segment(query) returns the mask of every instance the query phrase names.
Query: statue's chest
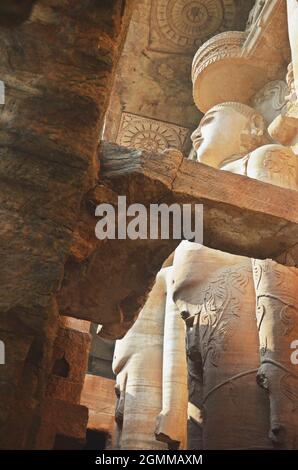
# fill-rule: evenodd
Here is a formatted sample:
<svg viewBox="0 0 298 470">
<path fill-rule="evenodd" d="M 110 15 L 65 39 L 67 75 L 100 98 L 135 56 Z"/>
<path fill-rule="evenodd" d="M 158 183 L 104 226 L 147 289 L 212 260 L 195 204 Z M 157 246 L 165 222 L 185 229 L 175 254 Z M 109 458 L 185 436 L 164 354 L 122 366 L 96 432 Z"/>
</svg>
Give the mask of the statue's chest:
<svg viewBox="0 0 298 470">
<path fill-rule="evenodd" d="M 252 274 L 252 270 L 248 267 L 240 266 L 222 270 L 208 283 L 202 291 L 201 301 L 198 307 L 197 333 L 199 337 L 200 346 L 203 363 L 210 362 L 217 367 L 223 352 L 226 357 L 232 352 L 238 349 L 242 349 L 242 345 L 247 341 L 248 336 L 257 337 L 256 325 L 255 308 L 256 300 Z"/>
</svg>

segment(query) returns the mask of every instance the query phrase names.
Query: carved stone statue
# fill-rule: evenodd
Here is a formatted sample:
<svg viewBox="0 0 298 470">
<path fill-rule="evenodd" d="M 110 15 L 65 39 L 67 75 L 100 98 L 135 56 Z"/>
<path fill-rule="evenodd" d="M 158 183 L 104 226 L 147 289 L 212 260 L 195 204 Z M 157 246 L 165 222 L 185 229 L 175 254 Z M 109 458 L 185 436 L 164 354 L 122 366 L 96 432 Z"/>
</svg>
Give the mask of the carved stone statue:
<svg viewBox="0 0 298 470">
<path fill-rule="evenodd" d="M 118 398 L 115 416 L 118 426 L 119 448 L 125 449 L 156 450 L 172 448 L 186 449 L 187 403 L 187 371 L 185 353 L 185 332 L 183 322 L 179 316 L 174 302 L 170 300 L 173 296 L 167 295 L 167 284 L 171 286 L 171 268 L 167 267 L 165 262 L 165 266 L 156 277 L 156 281 L 145 305 L 136 322 L 126 336 L 116 344 L 113 369 L 117 377 L 116 393 Z"/>
<path fill-rule="evenodd" d="M 247 156 L 252 151 L 269 141 L 266 130 L 266 124 L 263 116 L 248 106 L 238 103 L 228 102 L 215 106 L 207 112 L 201 121 L 199 126 L 192 135 L 193 146 L 196 151 L 198 161 L 213 167 L 220 169 L 229 162 L 239 160 L 241 156 Z"/>
<path fill-rule="evenodd" d="M 143 311 L 136 324 L 116 349 L 116 360 L 114 364 L 121 390 L 125 390 L 125 402 L 129 403 L 130 394 L 134 397 L 133 405 L 124 406 L 122 448 L 146 448 L 138 443 L 144 440 L 143 428 L 148 430 L 147 441 L 153 450 L 162 444 L 158 440 L 172 447 L 184 448 L 186 441 L 189 449 L 296 449 L 298 444 L 298 369 L 291 362 L 291 345 L 298 337 L 298 270 L 294 267 L 285 267 L 271 260 L 255 260 L 215 250 L 185 241 L 176 250 L 163 278 L 163 292 L 156 297 L 153 290 Z M 212 47 L 204 52 L 204 69 L 199 67 L 199 58 L 194 60 L 194 83 L 196 104 L 203 103 L 201 109 L 207 111 L 192 138 L 197 160 L 218 170 L 227 171 L 297 191 L 298 116 L 297 111 L 297 67 L 298 63 L 297 30 L 298 0 L 287 0 L 289 33 L 293 62 L 287 77 L 290 93 L 285 107 L 280 99 L 272 123 L 269 112 L 267 120 L 254 108 L 238 102 L 220 102 L 218 93 L 214 98 L 219 104 L 211 107 L 214 103 L 209 96 L 205 100 L 202 86 L 196 80 L 198 76 L 207 83 L 205 68 L 212 67 Z M 148 362 L 149 354 L 145 355 L 143 344 L 147 344 L 154 320 L 158 314 L 163 326 L 158 329 L 159 341 L 155 346 L 158 358 Z M 259 0 L 251 14 L 248 25 L 251 30 L 267 2 Z M 125 434 L 125 423 L 134 422 L 138 408 L 139 427 L 132 428 L 133 441 L 126 447 L 129 436 Z M 140 406 L 149 396 L 150 386 L 156 387 L 154 393 L 157 398 L 155 408 Z M 284 89 L 279 76 L 265 86 L 267 100 L 273 85 Z M 134 333 L 143 332 L 129 353 L 125 353 Z M 186 389 L 188 389 L 188 437 L 185 430 Z M 156 368 L 160 368 L 158 381 L 152 383 L 151 378 Z M 182 340 L 186 330 L 186 366 Z M 258 94 L 258 110 L 262 110 L 262 100 Z M 188 388 L 185 380 L 186 368 L 188 373 Z M 283 5 L 276 2 L 276 12 Z M 239 178 L 239 184 L 245 184 L 246 180 Z M 129 375 L 134 377 L 130 388 Z M 142 379 L 147 386 L 142 390 Z M 242 101 L 249 102 L 246 94 Z M 227 93 L 233 94 L 232 86 Z M 184 320 L 185 327 L 177 318 Z M 268 134 L 267 127 L 271 121 Z"/>
<path fill-rule="evenodd" d="M 151 449 L 167 449 L 166 445 L 156 441 L 154 436 L 156 418 L 162 407 L 162 375 L 163 353 L 164 317 L 166 297 L 165 292 L 165 271 L 161 271 L 157 276 L 155 284 L 143 309 L 134 325 L 123 340 L 117 341 L 114 356 L 113 369 L 117 377 L 116 391 L 117 401 L 115 416 L 118 427 L 119 435 L 118 447 L 124 449 L 138 449 L 142 450 Z"/>
<path fill-rule="evenodd" d="M 298 400 L 298 382 L 296 370 L 290 362 L 290 344 L 298 334 L 297 316 L 298 312 L 298 271 L 294 268 L 287 268 L 269 260 L 264 261 L 252 260 L 193 245 L 185 242 L 176 251 L 173 266 L 173 277 L 175 281 L 174 299 L 187 324 L 188 332 L 188 350 L 190 381 L 190 398 L 201 411 L 203 418 L 195 430 L 192 422 L 191 441 L 196 433 L 202 437 L 201 447 L 206 448 L 269 448 L 273 446 L 284 448 L 295 448 L 298 431 L 297 413 L 293 411 Z M 249 107 L 236 103 L 225 103 L 211 109 L 204 117 L 198 129 L 192 137 L 199 161 L 218 168 L 252 177 L 266 182 L 293 189 L 297 189 L 297 158 L 291 149 L 278 144 L 264 145 L 253 151 L 255 137 L 265 138 L 265 127 L 261 116 Z M 268 408 L 268 398 L 256 384 L 256 376 L 259 385 L 269 392 L 270 412 Z M 261 365 L 257 355 L 260 348 Z M 244 149 L 249 152 L 243 156 Z"/>
<path fill-rule="evenodd" d="M 287 101 L 287 94 L 289 91 L 287 84 L 284 80 L 275 80 L 266 84 L 254 97 L 251 103 L 253 108 L 260 112 L 265 119 L 268 125 L 279 115 L 285 106 Z"/>
<path fill-rule="evenodd" d="M 288 102 L 296 102 L 297 100 L 297 96 L 295 86 L 294 76 L 293 63 L 290 63 L 288 67 L 288 71 L 286 79 L 287 79 L 288 88 L 289 94 L 286 98 Z"/>
<path fill-rule="evenodd" d="M 267 133 L 265 119 L 251 107 L 238 103 L 231 102 L 218 105 L 212 108 L 202 119 L 199 127 L 192 135 L 193 144 L 197 154 L 197 158 L 200 162 L 216 168 L 247 176 L 280 186 L 292 189 L 297 189 L 297 158 L 291 148 L 278 144 L 269 144 L 269 137 Z"/>
<path fill-rule="evenodd" d="M 163 296 L 156 298 L 153 291 L 137 323 L 117 347 L 114 368 L 118 376 L 118 383 L 125 383 L 125 402 L 129 403 L 130 395 L 134 396 L 133 411 L 125 406 L 124 419 L 134 427 L 139 400 L 144 403 L 144 392 L 134 384 L 135 395 L 131 394 L 129 375 L 145 383 L 156 368 L 163 372 L 176 361 L 170 375 L 171 379 L 166 384 L 160 377 L 157 386 L 161 410 L 163 397 L 168 397 L 175 392 L 182 409 L 185 404 L 186 385 L 181 380 L 179 394 L 174 384 L 184 367 L 180 356 L 184 356 L 181 340 L 178 355 L 172 337 L 163 339 L 163 359 L 159 350 L 159 360 L 146 361 L 151 352 L 144 354 L 145 337 L 149 340 L 151 332 L 146 313 L 154 317 L 158 313 L 163 318 L 169 317 L 169 312 L 180 313 L 186 324 L 189 385 L 189 421 L 188 448 L 201 449 L 269 449 L 273 447 L 293 448 L 297 434 L 297 416 L 292 411 L 297 395 L 296 374 L 290 363 L 290 343 L 298 334 L 296 318 L 298 305 L 297 290 L 298 275 L 295 268 L 285 268 L 270 260 L 260 261 L 221 252 L 188 242 L 182 242 L 176 250 L 172 264 L 164 278 Z M 268 142 L 265 119 L 253 109 L 240 103 L 224 103 L 211 109 L 204 117 L 192 137 L 198 160 L 219 169 L 241 174 L 289 188 L 296 189 L 297 158 L 290 149 L 278 144 L 263 144 Z M 153 436 L 177 446 L 187 439 L 181 435 L 177 439 L 177 422 L 183 430 L 183 413 L 172 403 L 163 414 L 156 405 L 153 412 L 142 406 L 138 414 L 144 422 L 128 433 L 123 423 L 122 448 L 161 448 Z M 160 336 L 169 334 L 179 324 L 173 320 L 158 332 Z M 149 447 L 145 447 L 140 431 L 144 427 L 150 434 Z M 121 347 L 127 348 L 131 339 L 135 344 L 128 361 Z M 167 432 L 161 430 L 160 419 L 167 415 L 172 426 L 165 425 Z M 136 344 L 138 328 L 144 328 L 147 336 L 141 338 L 141 344 Z M 148 399 L 150 390 L 147 383 L 145 390 Z M 125 441 L 129 437 L 134 440 L 130 445 Z M 140 365 L 138 371 L 134 365 L 138 361 Z M 184 333 L 179 325 L 179 336 Z M 280 351 L 278 344 L 284 345 Z"/>
</svg>

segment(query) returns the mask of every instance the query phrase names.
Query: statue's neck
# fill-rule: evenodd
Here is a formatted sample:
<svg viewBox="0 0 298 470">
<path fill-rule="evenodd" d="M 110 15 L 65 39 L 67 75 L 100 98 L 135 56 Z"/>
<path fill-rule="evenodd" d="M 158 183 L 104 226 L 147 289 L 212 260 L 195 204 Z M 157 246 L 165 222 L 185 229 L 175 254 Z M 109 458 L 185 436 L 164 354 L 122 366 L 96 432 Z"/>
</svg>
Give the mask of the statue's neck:
<svg viewBox="0 0 298 470">
<path fill-rule="evenodd" d="M 247 164 L 249 156 L 249 153 L 245 152 L 244 153 L 240 153 L 236 155 L 234 155 L 226 159 L 222 162 L 221 163 L 218 168 L 220 170 L 224 170 L 229 171 L 236 174 L 246 175 L 247 173 Z"/>
<path fill-rule="evenodd" d="M 238 153 L 233 155 L 229 157 L 224 160 L 219 164 L 218 169 L 222 169 L 222 167 L 226 166 L 226 165 L 237 161 L 242 159 L 246 156 L 248 152 L 240 152 Z"/>
</svg>

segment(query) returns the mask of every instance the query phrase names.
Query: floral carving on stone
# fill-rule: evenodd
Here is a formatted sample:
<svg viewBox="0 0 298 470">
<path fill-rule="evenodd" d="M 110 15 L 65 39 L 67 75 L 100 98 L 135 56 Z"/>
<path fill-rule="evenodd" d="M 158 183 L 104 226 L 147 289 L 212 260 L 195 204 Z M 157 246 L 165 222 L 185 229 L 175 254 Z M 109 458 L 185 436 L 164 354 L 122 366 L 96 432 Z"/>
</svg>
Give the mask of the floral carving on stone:
<svg viewBox="0 0 298 470">
<path fill-rule="evenodd" d="M 152 0 L 150 42 L 150 47 L 155 50 L 159 50 L 165 52 L 173 52 L 187 54 L 191 54 L 201 45 L 213 35 L 233 28 L 236 15 L 236 9 L 234 0 Z"/>
<path fill-rule="evenodd" d="M 226 269 L 216 281 L 210 283 L 209 287 L 204 294 L 204 301 L 201 306 L 200 319 L 200 324 L 201 336 L 200 341 L 202 349 L 201 353 L 204 367 L 207 360 L 217 368 L 221 352 L 227 346 L 228 336 L 232 336 L 233 324 L 239 317 L 241 310 L 241 297 L 244 293 L 249 281 L 250 271 L 241 266 L 238 270 Z"/>
<path fill-rule="evenodd" d="M 151 152 L 161 152 L 169 148 L 173 148 L 181 150 L 186 142 L 190 134 L 190 130 L 176 125 L 137 115 L 125 112 L 122 115 L 117 138 L 117 143 L 126 147 L 141 149 L 144 149 Z"/>
</svg>

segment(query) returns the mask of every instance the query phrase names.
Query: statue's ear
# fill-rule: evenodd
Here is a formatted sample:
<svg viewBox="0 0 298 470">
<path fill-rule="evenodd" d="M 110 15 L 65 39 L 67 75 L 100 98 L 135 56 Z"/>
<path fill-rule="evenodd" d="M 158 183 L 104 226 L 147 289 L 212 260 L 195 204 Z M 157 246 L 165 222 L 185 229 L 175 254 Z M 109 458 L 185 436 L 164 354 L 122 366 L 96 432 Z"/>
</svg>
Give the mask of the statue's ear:
<svg viewBox="0 0 298 470">
<path fill-rule="evenodd" d="M 263 136 L 265 132 L 266 128 L 265 119 L 260 114 L 256 113 L 251 117 L 250 122 L 251 134 L 257 136 Z"/>
<path fill-rule="evenodd" d="M 267 131 L 267 127 L 266 122 L 262 115 L 256 112 L 250 119 L 248 124 L 245 130 L 241 134 L 241 147 L 242 151 L 246 151 L 249 152 L 256 149 L 256 148 L 261 146 L 272 142 L 269 137 Z"/>
</svg>

